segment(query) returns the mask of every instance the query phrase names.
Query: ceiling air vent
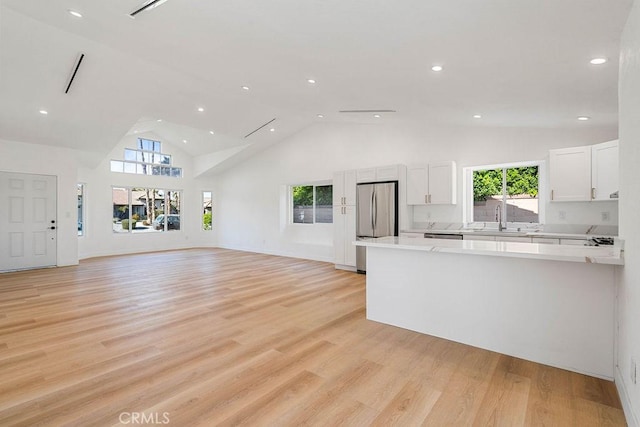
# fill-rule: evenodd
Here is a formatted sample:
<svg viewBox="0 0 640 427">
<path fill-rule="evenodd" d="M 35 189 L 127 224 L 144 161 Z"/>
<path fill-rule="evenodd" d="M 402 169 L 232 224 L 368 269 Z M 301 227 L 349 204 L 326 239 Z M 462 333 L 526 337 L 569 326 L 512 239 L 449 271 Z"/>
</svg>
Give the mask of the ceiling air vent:
<svg viewBox="0 0 640 427">
<path fill-rule="evenodd" d="M 243 138 L 246 138 L 257 132 L 263 128 L 274 122 L 276 119 L 277 118 L 273 118 L 273 119 L 260 126 L 251 132 L 244 136 L 246 137 Z"/>
<path fill-rule="evenodd" d="M 64 93 L 66 94 L 68 93 L 75 78 L 82 62 L 85 56 L 83 53 L 80 53 L 77 58 L 75 64 L 74 68 L 73 66 L 73 71 L 67 85 Z"/>
<path fill-rule="evenodd" d="M 142 12 L 147 11 L 159 6 L 168 0 L 147 0 L 141 7 L 129 14 L 130 17 L 135 18 L 136 15 Z"/>
</svg>

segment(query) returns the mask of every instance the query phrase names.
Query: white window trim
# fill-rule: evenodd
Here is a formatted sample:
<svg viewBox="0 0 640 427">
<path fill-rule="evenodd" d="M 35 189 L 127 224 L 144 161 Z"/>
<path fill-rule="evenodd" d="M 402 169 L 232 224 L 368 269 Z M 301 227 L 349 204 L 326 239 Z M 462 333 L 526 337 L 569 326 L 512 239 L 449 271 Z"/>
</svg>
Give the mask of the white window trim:
<svg viewBox="0 0 640 427">
<path fill-rule="evenodd" d="M 319 186 L 325 186 L 329 185 L 333 186 L 333 180 L 322 180 L 324 181 L 309 182 L 297 184 L 292 184 L 287 186 L 287 222 L 289 226 L 298 227 L 307 227 L 311 226 L 324 227 L 333 227 L 333 221 L 330 223 L 317 223 L 315 218 L 316 212 L 316 205 L 315 188 Z M 293 187 L 298 187 L 301 186 L 314 186 L 313 209 L 313 223 L 298 223 L 294 222 L 293 213 Z"/>
<path fill-rule="evenodd" d="M 470 228 L 486 224 L 482 222 L 474 222 L 470 220 L 473 218 L 473 172 L 477 170 L 484 170 L 525 167 L 538 166 L 538 208 L 539 210 L 538 215 L 539 223 L 525 223 L 513 222 L 507 223 L 509 228 L 527 228 L 545 224 L 545 210 L 547 202 L 546 193 L 547 195 L 546 170 L 546 162 L 542 160 L 528 161 L 486 165 L 476 166 L 471 166 L 463 168 L 463 225 Z"/>
</svg>

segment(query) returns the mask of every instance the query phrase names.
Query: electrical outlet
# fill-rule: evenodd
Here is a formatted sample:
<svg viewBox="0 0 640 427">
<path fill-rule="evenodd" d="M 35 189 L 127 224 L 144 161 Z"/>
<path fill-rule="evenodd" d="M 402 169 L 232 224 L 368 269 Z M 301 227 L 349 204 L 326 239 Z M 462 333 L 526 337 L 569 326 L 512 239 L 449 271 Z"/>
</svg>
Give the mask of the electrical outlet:
<svg viewBox="0 0 640 427">
<path fill-rule="evenodd" d="M 559 211 L 558 214 L 559 219 L 561 220 L 565 220 L 566 218 L 566 211 Z"/>
<path fill-rule="evenodd" d="M 637 384 L 637 366 L 635 361 L 632 357 L 631 359 L 630 368 L 630 375 L 632 384 Z"/>
<path fill-rule="evenodd" d="M 609 221 L 610 219 L 610 214 L 607 210 L 607 212 L 601 212 L 601 215 L 602 221 Z"/>
</svg>

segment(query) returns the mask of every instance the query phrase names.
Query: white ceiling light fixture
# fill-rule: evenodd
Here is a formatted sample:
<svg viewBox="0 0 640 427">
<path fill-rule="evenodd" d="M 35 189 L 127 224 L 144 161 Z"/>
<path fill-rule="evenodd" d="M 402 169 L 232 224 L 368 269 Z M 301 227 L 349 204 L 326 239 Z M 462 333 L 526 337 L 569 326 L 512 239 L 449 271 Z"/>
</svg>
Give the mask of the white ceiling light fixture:
<svg viewBox="0 0 640 427">
<path fill-rule="evenodd" d="M 43 109 L 42 109 L 38 111 L 40 112 L 39 113 L 43 115 L 48 115 L 48 111 Z"/>
<path fill-rule="evenodd" d="M 595 65 L 601 65 L 606 63 L 607 61 L 608 63 L 608 59 L 603 57 L 598 57 L 590 60 L 590 64 Z"/>
<path fill-rule="evenodd" d="M 83 16 L 80 12 L 73 10 L 69 9 L 68 12 L 68 13 L 77 18 L 82 18 Z"/>
<path fill-rule="evenodd" d="M 164 120 L 160 119 L 155 120 L 158 122 L 162 122 Z"/>
<path fill-rule="evenodd" d="M 188 141 L 186 139 L 183 139 L 182 141 L 185 145 Z"/>
<path fill-rule="evenodd" d="M 241 89 L 245 91 L 249 91 L 251 89 L 247 86 L 241 86 Z"/>
<path fill-rule="evenodd" d="M 317 114 L 317 117 L 320 118 L 324 118 L 324 115 L 322 114 Z"/>
<path fill-rule="evenodd" d="M 582 121 L 589 121 L 590 119 L 590 117 L 586 116 L 581 116 L 577 117 L 577 120 Z"/>
<path fill-rule="evenodd" d="M 211 130 L 208 132 L 212 135 L 214 135 L 214 131 L 212 130 Z"/>
<path fill-rule="evenodd" d="M 275 132 L 275 128 L 270 128 L 270 132 Z"/>
<path fill-rule="evenodd" d="M 443 70 L 443 66 L 441 65 L 433 65 L 431 68 L 431 70 L 435 72 L 439 72 Z"/>
<path fill-rule="evenodd" d="M 204 108 L 202 107 L 198 107 L 198 112 L 204 112 Z"/>
<path fill-rule="evenodd" d="M 310 84 L 315 84 L 316 82 L 316 80 L 312 79 L 307 79 L 307 82 Z"/>
<path fill-rule="evenodd" d="M 147 0 L 143 5 L 136 10 L 130 13 L 129 15 L 131 18 L 135 18 L 137 14 L 138 14 L 142 12 L 150 10 L 159 6 L 167 1 L 168 0 Z"/>
<path fill-rule="evenodd" d="M 482 117 L 482 115 L 478 114 L 473 115 L 473 118 L 476 119 L 481 119 Z"/>
<path fill-rule="evenodd" d="M 375 118 L 379 118 L 382 116 L 379 114 L 374 114 L 373 117 Z"/>
</svg>

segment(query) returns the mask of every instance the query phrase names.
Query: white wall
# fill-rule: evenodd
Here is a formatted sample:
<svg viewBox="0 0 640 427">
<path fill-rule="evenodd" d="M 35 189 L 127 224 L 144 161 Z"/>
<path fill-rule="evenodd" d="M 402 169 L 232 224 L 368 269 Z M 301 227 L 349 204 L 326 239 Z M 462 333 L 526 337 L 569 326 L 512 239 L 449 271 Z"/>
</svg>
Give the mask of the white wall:
<svg viewBox="0 0 640 427">
<path fill-rule="evenodd" d="M 172 155 L 172 166 L 183 167 L 183 178 L 178 178 L 117 173 L 110 172 L 110 160 L 123 160 L 125 148 L 135 148 L 138 137 L 163 141 L 156 135 L 149 133 L 124 137 L 96 168 L 90 169 L 82 167 L 78 169 L 78 181 L 86 185 L 85 213 L 86 217 L 85 235 L 79 238 L 79 259 L 99 256 L 194 247 L 210 247 L 216 245 L 216 234 L 211 231 L 203 231 L 201 225 L 201 214 L 200 210 L 202 191 L 213 191 L 213 186 L 210 181 L 193 179 L 193 158 L 177 147 L 167 142 L 162 142 L 162 152 Z M 114 233 L 112 229 L 112 186 L 157 188 L 182 191 L 181 212 L 181 230 L 162 233 Z"/>
<path fill-rule="evenodd" d="M 184 167 L 184 179 L 110 173 L 110 159 L 123 159 L 125 146 L 134 149 L 137 136 L 124 138 L 96 167 L 84 166 L 84 159 L 95 159 L 95 154 L 68 149 L 18 142 L 0 141 L 0 171 L 53 175 L 57 177 L 58 193 L 58 265 L 74 265 L 81 259 L 99 256 L 194 247 L 216 247 L 216 232 L 202 230 L 200 213 L 202 191 L 215 191 L 212 179 L 194 179 L 192 169 L 194 159 L 179 148 L 163 142 L 163 151 L 173 155 L 174 166 Z M 116 234 L 112 232 L 112 186 L 131 186 L 165 188 L 183 191 L 181 231 L 173 231 L 166 233 L 138 234 Z M 77 237 L 77 186 L 78 182 L 85 183 L 85 236 Z M 214 218 L 217 213 L 216 196 L 214 192 Z M 159 139 L 154 135 L 139 135 Z"/>
<path fill-rule="evenodd" d="M 620 210 L 620 235 L 625 241 L 625 266 L 618 270 L 618 318 L 619 322 L 617 351 L 618 355 L 618 371 L 616 377 L 616 382 L 626 410 L 627 420 L 630 426 L 640 426 L 640 384 L 632 384 L 630 377 L 630 361 L 633 357 L 640 365 L 640 190 L 638 186 L 640 179 L 640 104 L 640 2 L 636 0 L 634 4 L 622 37 L 619 96 L 620 156 L 621 167 Z M 640 366 L 638 374 L 640 382 Z"/>
<path fill-rule="evenodd" d="M 285 207 L 282 202 L 286 185 L 331 179 L 334 171 L 395 164 L 410 164 L 456 160 L 458 168 L 458 196 L 461 201 L 462 168 L 467 166 L 546 159 L 549 149 L 593 144 L 617 138 L 617 129 L 597 129 L 588 127 L 572 132 L 562 132 L 552 129 L 486 128 L 481 126 L 464 128 L 437 128 L 408 124 L 384 125 L 333 124 L 326 123 L 310 127 L 219 176 L 217 180 L 220 211 L 218 218 L 219 245 L 225 247 L 332 261 L 332 230 L 330 226 L 298 225 L 287 224 Z M 604 202 L 596 206 L 585 203 L 563 204 L 567 223 L 599 223 L 600 212 L 605 204 L 615 222 L 617 215 L 616 202 Z M 462 222 L 462 202 L 454 206 L 437 206 L 417 209 L 416 219 L 425 218 L 428 212 L 431 221 Z"/>
<path fill-rule="evenodd" d="M 77 154 L 74 150 L 0 140 L 0 170 L 8 172 L 49 175 L 57 177 L 57 266 L 74 265 L 78 263 L 77 226 L 77 205 L 76 186 Z"/>
</svg>

